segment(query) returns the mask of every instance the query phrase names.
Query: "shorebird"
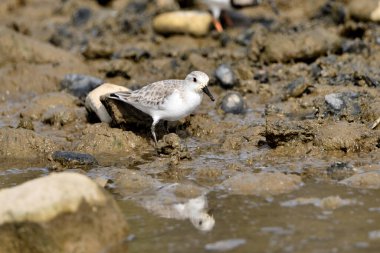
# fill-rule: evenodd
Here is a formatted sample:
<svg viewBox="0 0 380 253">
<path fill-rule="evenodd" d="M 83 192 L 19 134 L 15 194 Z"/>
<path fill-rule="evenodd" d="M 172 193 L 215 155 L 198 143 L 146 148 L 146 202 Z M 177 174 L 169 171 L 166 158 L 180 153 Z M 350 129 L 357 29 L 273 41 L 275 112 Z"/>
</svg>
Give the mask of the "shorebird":
<svg viewBox="0 0 380 253">
<path fill-rule="evenodd" d="M 129 104 L 141 111 L 151 116 L 153 120 L 151 127 L 151 131 L 154 141 L 157 147 L 157 140 L 155 130 L 155 126 L 160 120 L 175 121 L 189 115 L 200 105 L 204 93 L 208 95 L 213 102 L 215 100 L 213 96 L 210 92 L 207 86 L 209 81 L 208 75 L 200 71 L 193 71 L 183 80 L 163 80 L 149 84 L 138 90 L 127 92 L 117 92 L 109 94 L 110 98 L 116 99 Z"/>
<path fill-rule="evenodd" d="M 266 0 L 199 0 L 202 2 L 206 5 L 207 5 L 213 16 L 213 22 L 215 29 L 219 32 L 223 32 L 223 28 L 219 20 L 222 10 L 231 10 L 246 7 L 252 6 L 256 6 L 264 2 Z M 275 4 L 275 0 L 267 0 L 270 4 L 274 12 L 277 14 L 278 12 L 277 8 Z M 232 21 L 226 16 L 226 20 L 230 23 L 232 23 Z"/>
</svg>

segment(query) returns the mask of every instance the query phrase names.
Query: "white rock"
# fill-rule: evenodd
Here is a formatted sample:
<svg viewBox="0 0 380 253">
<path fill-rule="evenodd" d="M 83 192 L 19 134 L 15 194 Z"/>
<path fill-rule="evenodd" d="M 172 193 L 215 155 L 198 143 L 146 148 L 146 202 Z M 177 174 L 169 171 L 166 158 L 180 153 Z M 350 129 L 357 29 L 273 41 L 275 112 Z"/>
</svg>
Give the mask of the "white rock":
<svg viewBox="0 0 380 253">
<path fill-rule="evenodd" d="M 371 11 L 370 17 L 372 21 L 380 21 L 380 2 L 379 0 L 378 5 L 374 11 L 372 13 Z"/>
<path fill-rule="evenodd" d="M 209 30 L 212 20 L 212 15 L 206 12 L 192 11 L 175 11 L 161 14 L 155 17 L 153 21 L 153 27 L 156 32 L 163 34 L 172 34 L 176 33 L 185 34 L 190 34 L 196 36 L 203 36 L 207 34 Z"/>
<path fill-rule="evenodd" d="M 60 174 L 53 174 L 49 176 L 29 181 L 16 187 L 0 190 L 0 225 L 9 222 L 45 222 L 52 219 L 56 216 L 63 213 L 73 213 L 77 211 L 83 199 L 90 205 L 100 205 L 105 203 L 106 199 L 104 194 L 97 185 L 85 176 L 74 173 L 62 173 Z"/>
<path fill-rule="evenodd" d="M 100 96 L 115 92 L 124 91 L 130 91 L 128 88 L 114 84 L 106 83 L 100 86 L 92 91 L 88 94 L 85 101 L 85 105 L 87 109 L 94 112 L 102 122 L 109 123 L 113 120 L 112 119 L 111 117 L 104 106 L 100 100 Z"/>
</svg>

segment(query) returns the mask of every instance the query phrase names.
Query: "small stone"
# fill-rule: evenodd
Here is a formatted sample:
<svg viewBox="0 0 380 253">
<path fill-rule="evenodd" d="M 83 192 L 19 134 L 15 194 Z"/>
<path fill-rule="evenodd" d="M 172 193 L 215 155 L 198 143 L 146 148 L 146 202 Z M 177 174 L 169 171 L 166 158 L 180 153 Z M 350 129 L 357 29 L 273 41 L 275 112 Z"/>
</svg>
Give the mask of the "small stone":
<svg viewBox="0 0 380 253">
<path fill-rule="evenodd" d="M 98 4 L 102 6 L 106 6 L 110 4 L 113 0 L 96 0 Z"/>
<path fill-rule="evenodd" d="M 91 155 L 89 154 L 75 152 L 67 151 L 55 151 L 52 155 L 52 160 L 58 163 L 61 167 L 62 170 L 62 168 L 66 169 L 73 168 L 87 169 L 93 166 L 98 164 L 97 160 Z"/>
<path fill-rule="evenodd" d="M 153 19 L 153 27 L 156 32 L 162 34 L 190 34 L 196 36 L 203 36 L 207 34 L 212 21 L 212 15 L 206 12 L 190 11 L 175 11 L 161 14 L 157 16 Z"/>
<path fill-rule="evenodd" d="M 336 93 L 332 93 L 325 96 L 325 100 L 328 105 L 335 110 L 339 111 L 343 109 L 345 105 L 343 100 L 341 96 L 341 94 Z"/>
<path fill-rule="evenodd" d="M 105 83 L 90 92 L 87 96 L 85 100 L 85 105 L 87 109 L 91 112 L 95 113 L 97 116 L 101 121 L 102 122 L 109 123 L 113 120 L 107 111 L 107 110 L 100 100 L 100 97 L 107 94 L 120 91 L 129 91 L 129 89 L 125 87 L 116 85 L 115 84 Z"/>
<path fill-rule="evenodd" d="M 306 92 L 309 86 L 308 81 L 307 83 L 304 77 L 300 77 L 288 84 L 286 88 L 285 89 L 285 93 L 284 98 L 286 99 L 290 97 L 299 97 L 304 93 Z"/>
<path fill-rule="evenodd" d="M 101 85 L 104 81 L 98 78 L 86 75 L 76 74 L 66 74 L 60 84 L 61 85 L 61 89 L 64 89 L 75 96 L 81 98 L 85 98 L 89 92 Z"/>
<path fill-rule="evenodd" d="M 205 245 L 205 249 L 209 251 L 226 251 L 234 249 L 246 243 L 246 240 L 244 239 L 227 239 L 229 240 L 216 241 L 218 242 L 210 243 Z"/>
<path fill-rule="evenodd" d="M 30 130 L 34 130 L 34 126 L 32 120 L 29 118 L 21 118 L 20 120 L 17 128 L 22 128 Z"/>
<path fill-rule="evenodd" d="M 86 8 L 80 8 L 73 14 L 72 21 L 75 26 L 80 26 L 86 23 L 90 19 L 92 15 L 92 11 L 90 9 Z"/>
<path fill-rule="evenodd" d="M 223 97 L 221 104 L 221 108 L 224 112 L 229 113 L 237 114 L 241 114 L 245 112 L 245 105 L 243 97 L 237 92 L 231 92 L 233 93 L 229 93 Z"/>
<path fill-rule="evenodd" d="M 328 167 L 326 171 L 327 171 L 327 174 L 331 179 L 336 180 L 342 180 L 353 175 L 355 173 L 352 165 L 349 164 L 344 162 L 336 162 Z"/>
<path fill-rule="evenodd" d="M 216 79 L 222 87 L 227 89 L 229 88 L 233 88 L 236 84 L 237 81 L 233 72 L 231 68 L 228 64 L 222 64 L 216 69 L 215 74 Z"/>
</svg>

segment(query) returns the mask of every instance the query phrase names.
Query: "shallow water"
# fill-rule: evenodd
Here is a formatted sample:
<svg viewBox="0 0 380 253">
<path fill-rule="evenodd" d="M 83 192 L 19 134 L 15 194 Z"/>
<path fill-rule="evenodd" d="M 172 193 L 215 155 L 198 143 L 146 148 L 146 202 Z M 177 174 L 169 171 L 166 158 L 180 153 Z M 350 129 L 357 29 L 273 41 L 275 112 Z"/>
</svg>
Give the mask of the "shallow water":
<svg viewBox="0 0 380 253">
<path fill-rule="evenodd" d="M 245 244 L 236 248 L 232 252 L 377 252 L 380 245 L 380 237 L 376 236 L 376 231 L 380 230 L 380 190 L 359 190 L 333 184 L 319 184 L 310 182 L 295 192 L 277 197 L 265 198 L 231 195 L 219 192 L 208 194 L 209 203 L 217 224 L 211 232 L 200 232 L 193 227 L 188 220 L 180 221 L 161 218 L 156 217 L 130 201 L 118 201 L 124 211 L 135 239 L 130 242 L 130 252 L 206 252 L 205 245 L 216 241 L 239 238 L 246 240 Z M 324 209 L 311 205 L 288 207 L 281 206 L 280 203 L 299 197 L 312 197 L 323 198 L 329 196 L 339 196 L 343 199 L 348 199 L 355 202 L 354 204 L 340 207 L 334 210 Z"/>
</svg>

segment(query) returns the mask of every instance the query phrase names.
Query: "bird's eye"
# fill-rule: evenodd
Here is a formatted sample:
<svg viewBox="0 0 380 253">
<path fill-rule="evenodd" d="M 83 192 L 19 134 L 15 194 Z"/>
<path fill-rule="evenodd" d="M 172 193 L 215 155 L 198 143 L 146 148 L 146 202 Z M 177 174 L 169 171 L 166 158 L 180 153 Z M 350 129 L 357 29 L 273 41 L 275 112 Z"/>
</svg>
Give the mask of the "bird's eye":
<svg viewBox="0 0 380 253">
<path fill-rule="evenodd" d="M 194 76 L 193 81 L 196 82 L 197 82 L 197 80 Z"/>
<path fill-rule="evenodd" d="M 199 223 L 200 227 L 203 223 L 202 220 L 200 220 Z"/>
</svg>

